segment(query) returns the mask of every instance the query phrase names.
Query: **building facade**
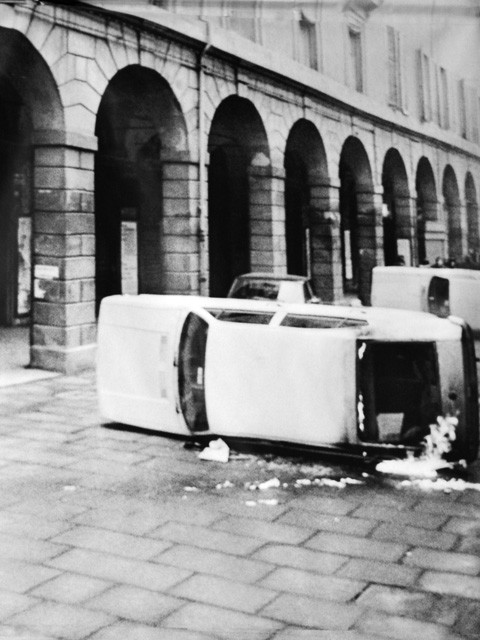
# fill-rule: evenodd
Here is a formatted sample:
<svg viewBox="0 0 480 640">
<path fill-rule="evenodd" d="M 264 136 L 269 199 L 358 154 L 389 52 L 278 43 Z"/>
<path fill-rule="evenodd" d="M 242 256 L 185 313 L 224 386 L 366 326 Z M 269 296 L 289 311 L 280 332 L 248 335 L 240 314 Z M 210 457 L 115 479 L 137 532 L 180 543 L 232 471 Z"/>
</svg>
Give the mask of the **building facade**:
<svg viewBox="0 0 480 640">
<path fill-rule="evenodd" d="M 480 174 L 480 64 L 480 13 L 475 0 L 329 0 L 138 1 L 87 1 L 74 4 L 30 1 L 0 4 L 0 145 L 0 245 L 0 325 L 30 322 L 31 366 L 72 373 L 94 365 L 96 317 L 102 297 L 117 293 L 168 293 L 225 295 L 234 276 L 246 271 L 311 274 L 317 294 L 324 300 L 369 303 L 371 270 L 375 264 L 417 264 L 440 257 L 478 263 L 480 248 L 478 197 Z"/>
</svg>

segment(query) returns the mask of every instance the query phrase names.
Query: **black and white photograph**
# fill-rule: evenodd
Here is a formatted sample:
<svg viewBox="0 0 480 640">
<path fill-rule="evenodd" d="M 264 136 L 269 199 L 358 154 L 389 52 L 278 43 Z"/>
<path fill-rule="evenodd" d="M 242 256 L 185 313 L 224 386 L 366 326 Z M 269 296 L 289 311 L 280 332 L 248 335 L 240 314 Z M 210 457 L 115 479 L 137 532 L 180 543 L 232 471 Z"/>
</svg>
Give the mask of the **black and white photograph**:
<svg viewBox="0 0 480 640">
<path fill-rule="evenodd" d="M 480 0 L 0 0 L 0 640 L 480 640 Z"/>
</svg>

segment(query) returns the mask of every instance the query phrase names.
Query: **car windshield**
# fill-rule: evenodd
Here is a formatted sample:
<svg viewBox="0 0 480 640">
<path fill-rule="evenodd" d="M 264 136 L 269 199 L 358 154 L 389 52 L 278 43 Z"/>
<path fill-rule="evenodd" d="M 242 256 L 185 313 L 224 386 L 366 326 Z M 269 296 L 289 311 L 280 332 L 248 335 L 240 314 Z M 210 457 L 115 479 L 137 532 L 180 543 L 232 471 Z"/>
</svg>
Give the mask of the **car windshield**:
<svg viewBox="0 0 480 640">
<path fill-rule="evenodd" d="M 239 279 L 229 296 L 240 299 L 260 299 L 275 300 L 277 299 L 280 287 L 280 282 L 274 282 L 263 280 L 247 280 Z"/>
</svg>

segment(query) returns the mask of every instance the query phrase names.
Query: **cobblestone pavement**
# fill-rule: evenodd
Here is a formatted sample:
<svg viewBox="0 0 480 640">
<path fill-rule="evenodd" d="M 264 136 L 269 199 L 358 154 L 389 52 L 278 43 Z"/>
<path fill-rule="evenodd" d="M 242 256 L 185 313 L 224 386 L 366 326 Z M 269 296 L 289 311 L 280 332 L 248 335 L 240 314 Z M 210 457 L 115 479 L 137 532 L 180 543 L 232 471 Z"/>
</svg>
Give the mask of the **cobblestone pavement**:
<svg viewBox="0 0 480 640">
<path fill-rule="evenodd" d="M 437 640 L 480 637 L 480 491 L 427 491 L 414 484 L 404 486 L 397 480 L 374 477 L 365 468 L 255 454 L 234 454 L 229 464 L 199 461 L 196 449 L 187 449 L 181 440 L 102 426 L 97 412 L 93 376 L 62 377 L 0 389 L 0 638 L 31 640 L 63 639 L 68 640 L 206 640 L 372 640 L 379 638 Z M 280 488 L 250 490 L 258 482 L 279 478 Z M 477 464 L 468 478 L 479 480 Z M 346 484 L 345 477 L 356 479 L 359 484 Z"/>
</svg>

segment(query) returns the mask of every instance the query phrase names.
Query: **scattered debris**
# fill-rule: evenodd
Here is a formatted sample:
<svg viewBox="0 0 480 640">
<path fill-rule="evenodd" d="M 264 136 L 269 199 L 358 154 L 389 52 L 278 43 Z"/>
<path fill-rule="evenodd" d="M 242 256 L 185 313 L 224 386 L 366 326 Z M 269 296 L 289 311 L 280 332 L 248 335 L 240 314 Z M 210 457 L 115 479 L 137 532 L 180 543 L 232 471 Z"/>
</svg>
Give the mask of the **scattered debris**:
<svg viewBox="0 0 480 640">
<path fill-rule="evenodd" d="M 215 440 L 210 441 L 209 446 L 202 450 L 197 456 L 202 460 L 213 461 L 225 463 L 228 462 L 230 450 L 227 444 L 220 438 Z"/>
<path fill-rule="evenodd" d="M 196 487 L 192 486 L 186 486 L 182 489 L 186 492 L 197 492 L 200 490 Z"/>
<path fill-rule="evenodd" d="M 218 490 L 220 490 L 224 488 L 229 488 L 234 487 L 234 485 L 231 481 L 227 480 L 222 483 L 218 483 L 215 488 Z"/>
<path fill-rule="evenodd" d="M 274 499 L 259 499 L 258 501 L 250 500 L 245 501 L 245 505 L 249 507 L 254 507 L 258 505 L 256 504 L 260 504 L 270 506 L 274 506 L 278 505 L 278 500 Z"/>
<path fill-rule="evenodd" d="M 295 482 L 294 486 L 297 487 L 305 486 L 309 486 L 313 483 L 312 482 L 310 479 L 306 478 L 303 478 L 301 479 L 297 479 Z"/>
<path fill-rule="evenodd" d="M 263 482 L 257 483 L 252 483 L 245 486 L 251 491 L 259 490 L 264 491 L 272 488 L 276 488 L 280 487 L 280 483 L 279 479 L 275 477 L 269 480 Z"/>
<path fill-rule="evenodd" d="M 451 478 L 451 479 L 438 478 L 434 479 L 425 479 L 403 480 L 399 486 L 406 487 L 414 486 L 427 491 L 431 490 L 436 491 L 442 491 L 446 493 L 450 493 L 453 491 L 462 491 L 469 490 L 480 491 L 480 484 L 466 481 L 462 479 Z"/>
<path fill-rule="evenodd" d="M 315 485 L 342 488 L 344 488 L 348 485 L 360 485 L 365 483 L 360 480 L 355 479 L 348 477 L 344 478 L 337 480 L 330 478 L 317 478 L 313 481 Z"/>
</svg>

